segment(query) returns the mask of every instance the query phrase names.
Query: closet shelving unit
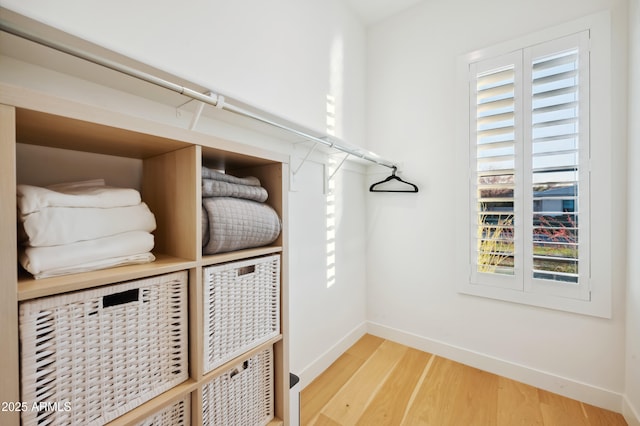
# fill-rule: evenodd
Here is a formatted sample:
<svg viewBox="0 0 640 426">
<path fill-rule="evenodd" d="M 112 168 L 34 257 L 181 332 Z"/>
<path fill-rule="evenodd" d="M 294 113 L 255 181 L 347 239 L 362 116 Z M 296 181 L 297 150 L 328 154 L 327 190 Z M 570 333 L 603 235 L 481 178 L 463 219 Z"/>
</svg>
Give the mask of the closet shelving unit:
<svg viewBox="0 0 640 426">
<path fill-rule="evenodd" d="M 287 252 L 287 199 L 288 167 L 286 156 L 239 143 L 78 103 L 18 87 L 0 84 L 0 195 L 3 201 L 0 206 L 0 338 L 3 348 L 0 352 L 0 402 L 20 402 L 20 363 L 18 307 L 21 302 L 47 296 L 62 294 L 178 271 L 188 271 L 189 379 L 109 423 L 113 425 L 136 424 L 189 396 L 191 403 L 191 424 L 202 424 L 202 387 L 210 380 L 244 359 L 269 347 L 274 349 L 274 397 L 275 417 L 271 425 L 288 424 L 289 402 Z M 17 182 L 16 144 L 31 144 L 93 154 L 103 154 L 138 160 L 142 163 L 141 191 L 142 197 L 156 217 L 155 248 L 156 261 L 148 264 L 127 266 L 51 278 L 36 280 L 18 268 L 15 195 Z M 281 255 L 280 304 L 280 334 L 210 372 L 205 373 L 203 355 L 203 268 L 217 264 L 274 254 Z M 202 223 L 200 178 L 202 165 L 220 169 L 237 176 L 257 176 L 269 193 L 268 203 L 276 210 L 282 220 L 282 232 L 277 240 L 269 246 L 203 257 L 201 250 Z M 4 425 L 20 425 L 20 412 L 5 411 L 0 413 L 0 423 Z"/>
</svg>

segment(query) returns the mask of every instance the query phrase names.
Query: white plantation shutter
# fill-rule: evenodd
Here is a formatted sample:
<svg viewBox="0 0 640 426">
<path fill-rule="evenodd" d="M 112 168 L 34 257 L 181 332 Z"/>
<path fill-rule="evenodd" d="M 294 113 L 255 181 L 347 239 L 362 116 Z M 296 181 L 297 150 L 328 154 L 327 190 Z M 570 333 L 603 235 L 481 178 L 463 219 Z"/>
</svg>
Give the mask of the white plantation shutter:
<svg viewBox="0 0 640 426">
<path fill-rule="evenodd" d="M 524 286 L 530 291 L 544 291 L 552 294 L 583 299 L 589 298 L 588 280 L 589 276 L 589 107 L 589 35 L 587 31 L 524 50 L 524 96 L 528 103 L 525 123 L 525 168 L 526 202 L 532 209 L 526 220 L 527 227 L 526 232 L 531 238 L 525 250 L 527 275 Z"/>
<path fill-rule="evenodd" d="M 518 53 L 503 56 L 472 65 L 471 71 L 475 78 L 472 82 L 472 89 L 475 94 L 471 107 L 471 122 L 476 124 L 471 127 L 472 157 L 475 178 L 472 184 L 476 198 L 472 205 L 472 227 L 471 232 L 475 249 L 473 263 L 474 281 L 508 288 L 516 286 L 515 275 L 517 260 L 515 242 L 517 236 L 515 211 L 516 207 L 516 162 L 520 155 L 520 146 L 515 142 L 522 137 L 516 123 L 520 121 L 520 101 L 516 94 L 517 89 L 521 84 L 521 70 L 514 65 L 522 56 Z"/>
<path fill-rule="evenodd" d="M 473 283 L 583 299 L 588 297 L 588 207 L 589 203 L 588 94 L 588 31 L 493 58 L 470 64 L 470 106 L 471 210 L 472 266 L 471 279 Z"/>
</svg>

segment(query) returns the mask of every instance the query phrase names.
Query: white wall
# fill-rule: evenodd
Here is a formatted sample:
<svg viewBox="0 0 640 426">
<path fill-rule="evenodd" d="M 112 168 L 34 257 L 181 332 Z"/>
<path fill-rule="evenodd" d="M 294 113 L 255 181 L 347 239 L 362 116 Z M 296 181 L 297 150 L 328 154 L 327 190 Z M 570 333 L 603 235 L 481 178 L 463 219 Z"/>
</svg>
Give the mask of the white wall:
<svg viewBox="0 0 640 426">
<path fill-rule="evenodd" d="M 364 173 L 346 163 L 332 179 L 333 192 L 324 194 L 323 165 L 313 161 L 307 161 L 295 177 L 295 187 L 302 186 L 305 190 L 290 192 L 291 215 L 290 220 L 291 235 L 296 244 L 292 244 L 290 274 L 298 278 L 291 285 L 291 323 L 292 371 L 300 374 L 303 387 L 325 369 L 359 337 L 365 332 L 366 309 L 365 238 L 364 210 L 365 204 Z M 334 249 L 335 244 L 335 268 L 326 254 Z M 335 243 L 333 241 L 332 229 L 335 229 Z"/>
<path fill-rule="evenodd" d="M 327 94 L 335 98 L 337 111 L 335 135 L 353 143 L 362 143 L 364 132 L 365 30 L 339 0 L 278 1 L 266 3 L 258 0 L 177 2 L 165 0 L 127 1 L 72 0 L 63 2 L 3 0 L 2 6 L 201 85 L 240 99 L 306 126 L 323 131 L 327 130 Z M 291 368 L 293 372 L 305 372 L 308 379 L 318 372 L 316 360 L 338 345 L 326 360 L 339 355 L 340 340 L 347 344 L 361 332 L 366 316 L 365 280 L 364 175 L 362 166 L 349 163 L 336 174 L 336 206 L 340 210 L 336 226 L 337 263 L 335 285 L 326 288 L 326 197 L 323 190 L 324 170 L 320 163 L 328 160 L 322 155 L 317 155 L 302 167 L 296 178 L 296 191 L 290 194 L 290 304 Z M 190 119 L 187 113 L 177 117 L 175 108 L 151 102 L 92 84 L 90 73 L 76 79 L 4 57 L 0 62 L 1 80 L 177 126 L 188 127 Z M 296 147 L 256 133 L 221 122 L 202 119 L 198 130 L 292 154 L 292 164 L 296 167 L 308 146 Z"/>
<path fill-rule="evenodd" d="M 368 41 L 368 97 L 385 101 L 369 104 L 367 128 L 371 149 L 385 156 L 402 160 L 405 177 L 421 185 L 421 192 L 417 196 L 376 194 L 368 197 L 368 300 L 369 318 L 376 333 L 397 338 L 446 355 L 562 393 L 618 410 L 625 381 L 624 361 L 625 329 L 625 230 L 620 224 L 625 222 L 626 116 L 625 88 L 626 68 L 626 0 L 590 0 L 515 2 L 507 0 L 472 1 L 428 1 L 371 28 Z M 614 173 L 611 189 L 611 251 L 613 294 L 613 318 L 608 320 L 457 294 L 456 256 L 460 249 L 456 244 L 454 207 L 465 204 L 459 200 L 458 177 L 467 172 L 467 166 L 457 160 L 456 83 L 456 62 L 459 55 L 610 8 L 612 13 L 613 100 L 612 111 L 615 118 L 612 135 Z"/>
<path fill-rule="evenodd" d="M 630 40 L 629 49 L 629 112 L 628 173 L 628 259 L 627 315 L 626 330 L 627 342 L 626 355 L 626 410 L 635 412 L 635 416 L 640 425 L 640 265 L 636 260 L 640 255 L 640 225 L 637 220 L 640 209 L 640 158 L 640 122 L 638 118 L 640 114 L 640 83 L 637 78 L 640 73 L 640 0 L 630 0 L 629 19 Z"/>
<path fill-rule="evenodd" d="M 115 1 L 87 0 L 67 0 L 61 3 L 44 0 L 2 0 L 2 6 L 137 60 L 222 93 L 249 102 L 254 105 L 320 131 L 326 130 L 326 94 L 338 97 L 344 130 L 337 135 L 358 144 L 362 141 L 364 112 L 362 107 L 364 84 L 363 54 L 364 29 L 340 0 L 323 1 L 311 0 L 304 1 L 282 0 L 263 2 L 254 0 L 228 1 L 220 0 L 177 2 L 170 0 Z"/>
</svg>

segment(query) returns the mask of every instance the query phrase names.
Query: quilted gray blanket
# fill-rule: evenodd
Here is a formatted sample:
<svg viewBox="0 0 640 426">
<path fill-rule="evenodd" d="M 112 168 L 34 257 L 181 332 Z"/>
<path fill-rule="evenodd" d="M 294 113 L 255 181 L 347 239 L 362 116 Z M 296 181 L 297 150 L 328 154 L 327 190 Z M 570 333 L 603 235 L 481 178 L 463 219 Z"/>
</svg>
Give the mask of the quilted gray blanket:
<svg viewBox="0 0 640 426">
<path fill-rule="evenodd" d="M 219 180 L 202 178 L 202 197 L 225 197 L 242 198 L 259 202 L 263 202 L 267 200 L 268 194 L 265 188 L 259 186 L 231 183 Z"/>
<path fill-rule="evenodd" d="M 267 245 L 275 241 L 281 232 L 281 224 L 277 212 L 269 205 L 255 201 L 238 198 L 226 197 L 203 198 L 202 226 L 203 234 L 202 242 L 203 254 L 213 254 Z"/>
<path fill-rule="evenodd" d="M 234 184 L 254 186 L 260 186 L 260 182 L 258 178 L 254 177 L 238 177 L 220 172 L 206 167 L 202 165 L 202 179 L 212 179 L 220 181 Z"/>
</svg>

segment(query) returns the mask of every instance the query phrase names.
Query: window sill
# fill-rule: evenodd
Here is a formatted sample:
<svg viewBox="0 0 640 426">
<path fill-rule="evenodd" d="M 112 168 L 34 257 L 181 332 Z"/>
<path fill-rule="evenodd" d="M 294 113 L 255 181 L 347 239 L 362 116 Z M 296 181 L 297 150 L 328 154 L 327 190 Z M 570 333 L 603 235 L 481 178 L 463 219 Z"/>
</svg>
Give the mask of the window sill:
<svg viewBox="0 0 640 426">
<path fill-rule="evenodd" d="M 462 294 L 487 298 L 555 310 L 609 319 L 612 317 L 612 310 L 610 298 L 606 298 L 604 294 L 597 298 L 596 295 L 592 294 L 591 300 L 582 300 L 544 294 L 539 294 L 523 291 L 470 283 L 466 283 L 459 287 L 458 292 Z"/>
</svg>

